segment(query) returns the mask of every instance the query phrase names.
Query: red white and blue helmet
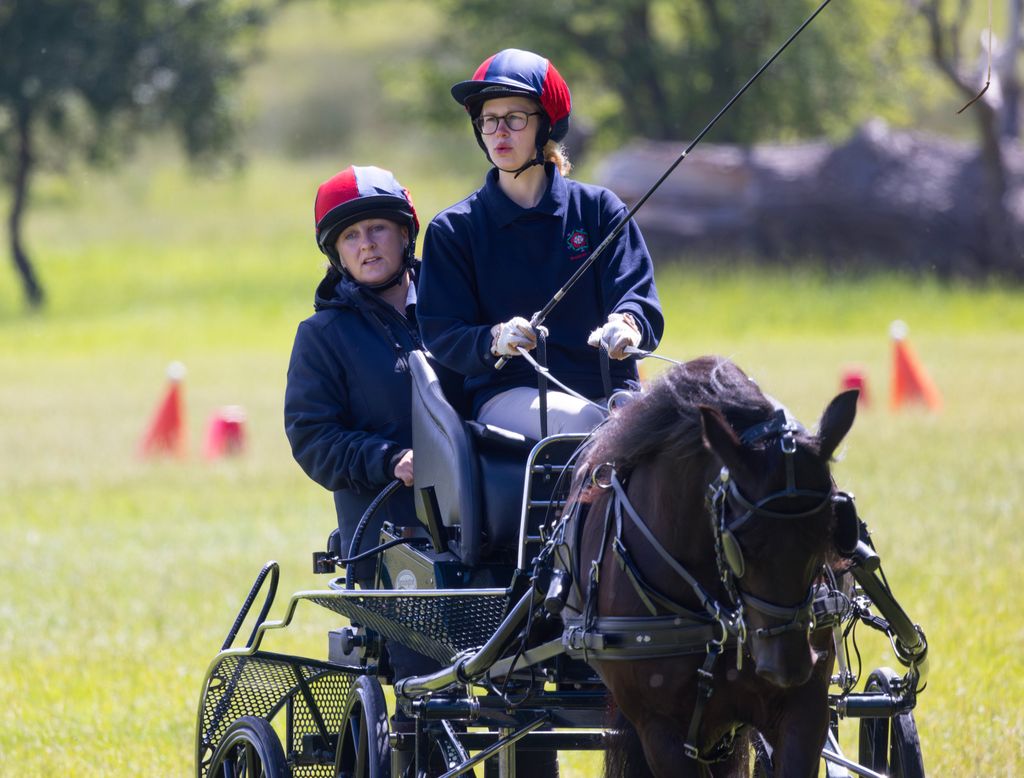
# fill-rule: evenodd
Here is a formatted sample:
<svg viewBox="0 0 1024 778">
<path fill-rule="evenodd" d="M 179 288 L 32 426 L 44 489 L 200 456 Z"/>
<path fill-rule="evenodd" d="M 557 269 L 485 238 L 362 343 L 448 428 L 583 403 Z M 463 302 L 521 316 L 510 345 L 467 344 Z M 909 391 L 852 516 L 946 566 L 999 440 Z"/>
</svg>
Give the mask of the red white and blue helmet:
<svg viewBox="0 0 1024 778">
<path fill-rule="evenodd" d="M 338 236 L 343 229 L 356 222 L 372 218 L 386 218 L 408 228 L 409 242 L 402 270 L 412 265 L 419 222 L 409 191 L 402 186 L 390 171 L 374 166 L 349 166 L 320 185 L 315 198 L 315 232 L 317 245 L 339 271 L 348 276 L 341 263 L 335 245 Z"/>
<path fill-rule="evenodd" d="M 478 116 L 485 100 L 514 96 L 525 96 L 537 101 L 546 119 L 538 133 L 537 143 L 540 148 L 549 139 L 559 142 L 564 139 L 568 131 L 571 111 L 571 96 L 567 84 L 553 64 L 547 59 L 532 52 L 518 49 L 505 49 L 484 60 L 469 80 L 457 83 L 450 90 L 455 100 L 463 105 L 473 119 Z M 479 131 L 474 127 L 478 143 L 483 147 Z"/>
</svg>

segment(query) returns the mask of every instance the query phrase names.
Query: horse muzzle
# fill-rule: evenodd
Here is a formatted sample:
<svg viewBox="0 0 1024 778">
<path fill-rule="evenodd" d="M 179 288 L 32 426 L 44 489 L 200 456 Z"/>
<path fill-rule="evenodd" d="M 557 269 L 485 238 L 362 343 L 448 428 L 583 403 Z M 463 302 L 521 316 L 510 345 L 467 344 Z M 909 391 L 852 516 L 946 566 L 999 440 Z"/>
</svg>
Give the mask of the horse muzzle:
<svg viewBox="0 0 1024 778">
<path fill-rule="evenodd" d="M 792 631 L 784 634 L 771 637 L 759 637 L 755 634 L 749 638 L 750 650 L 758 676 L 779 688 L 786 689 L 801 686 L 809 680 L 821 655 L 810 645 L 808 633 Z"/>
</svg>

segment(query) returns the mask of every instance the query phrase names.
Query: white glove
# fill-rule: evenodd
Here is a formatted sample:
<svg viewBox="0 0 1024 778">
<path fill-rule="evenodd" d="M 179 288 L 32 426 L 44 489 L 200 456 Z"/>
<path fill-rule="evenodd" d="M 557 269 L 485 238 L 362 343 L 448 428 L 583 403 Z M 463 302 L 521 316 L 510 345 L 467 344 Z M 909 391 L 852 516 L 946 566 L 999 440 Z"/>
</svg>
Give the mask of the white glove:
<svg viewBox="0 0 1024 778">
<path fill-rule="evenodd" d="M 521 347 L 529 351 L 536 347 L 537 336 L 527 319 L 520 317 L 515 317 L 509 321 L 494 325 L 491 330 L 492 340 L 491 351 L 494 356 L 501 357 L 518 356 L 518 348 Z"/>
<path fill-rule="evenodd" d="M 641 341 L 641 334 L 631 314 L 611 313 L 604 325 L 594 330 L 588 338 L 588 345 L 598 347 L 603 343 L 606 347 L 611 358 L 619 360 L 626 359 L 630 355 L 625 351 L 629 347 L 637 348 Z"/>
</svg>

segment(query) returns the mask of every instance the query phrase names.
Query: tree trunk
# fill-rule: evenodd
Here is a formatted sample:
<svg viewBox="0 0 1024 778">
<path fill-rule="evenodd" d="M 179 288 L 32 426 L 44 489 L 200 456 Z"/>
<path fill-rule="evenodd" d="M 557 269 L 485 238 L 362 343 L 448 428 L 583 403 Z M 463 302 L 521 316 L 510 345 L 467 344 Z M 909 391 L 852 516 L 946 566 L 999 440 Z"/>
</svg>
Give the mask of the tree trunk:
<svg viewBox="0 0 1024 778">
<path fill-rule="evenodd" d="M 1009 20 L 1006 50 L 1000 60 L 1006 63 L 1003 72 L 999 73 L 1003 87 L 1004 103 L 1001 131 L 1002 137 L 1016 140 L 1020 133 L 1020 83 L 1017 73 L 1017 62 L 1021 41 L 1022 6 L 1024 0 L 1009 0 Z"/>
<path fill-rule="evenodd" d="M 980 101 L 972 107 L 978 123 L 981 139 L 981 157 L 986 176 L 989 202 L 986 214 L 988 231 L 989 253 L 986 263 L 989 269 L 1010 265 L 1019 269 L 1024 261 L 1024 254 L 1007 208 L 1006 198 L 1008 190 L 1007 167 L 1001 144 L 999 129 L 1000 118 L 990 106 Z"/>
<path fill-rule="evenodd" d="M 44 292 L 37 279 L 30 260 L 22 245 L 21 230 L 23 212 L 27 203 L 30 175 L 33 162 L 31 143 L 31 111 L 26 107 L 16 113 L 17 148 L 12 189 L 13 197 L 8 219 L 11 255 L 22 282 L 25 298 L 30 307 L 37 308 L 41 307 L 44 301 Z"/>
</svg>

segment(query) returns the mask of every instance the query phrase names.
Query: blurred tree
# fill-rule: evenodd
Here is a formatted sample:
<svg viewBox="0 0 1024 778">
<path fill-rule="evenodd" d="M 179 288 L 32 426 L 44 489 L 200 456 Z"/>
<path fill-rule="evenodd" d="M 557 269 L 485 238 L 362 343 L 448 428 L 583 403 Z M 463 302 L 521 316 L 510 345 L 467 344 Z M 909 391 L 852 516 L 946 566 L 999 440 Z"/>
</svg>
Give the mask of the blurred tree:
<svg viewBox="0 0 1024 778">
<path fill-rule="evenodd" d="M 239 42 L 266 20 L 268 0 L 7 0 L 0 4 L 0 168 L 11 188 L 11 202 L 8 221 L 11 254 L 30 306 L 41 306 L 45 294 L 22 242 L 22 219 L 29 200 L 30 178 L 38 167 L 62 170 L 70 158 L 78 155 L 91 164 L 110 163 L 130 147 L 133 137 L 165 126 L 174 129 L 192 158 L 225 150 L 237 126 L 227 97 L 245 61 Z"/>
<path fill-rule="evenodd" d="M 1018 74 L 1018 61 L 1022 43 L 1022 14 L 1024 14 L 1024 0 L 1009 0 L 1008 19 L 1008 32 L 1005 45 L 999 57 L 999 75 L 1002 82 L 1004 105 L 1001 133 L 1005 138 L 1016 139 L 1020 133 L 1020 99 L 1021 89 Z"/>
<path fill-rule="evenodd" d="M 586 111 L 600 127 L 617 135 L 677 140 L 697 133 L 796 26 L 819 4 L 820 0 L 735 0 L 726 4 L 717 0 L 527 0 L 498 4 L 485 0 L 439 0 L 449 19 L 448 34 L 426 66 L 432 89 L 469 76 L 466 65 L 505 47 L 528 48 L 551 58 L 576 92 L 595 96 Z M 908 103 L 897 87 L 904 68 L 900 58 L 915 44 L 904 34 L 908 8 L 888 0 L 861 0 L 856 3 L 833 3 L 785 54 L 716 131 L 716 141 L 748 143 L 759 139 L 844 133 L 868 114 L 900 121 Z"/>
<path fill-rule="evenodd" d="M 927 29 L 932 62 L 968 103 L 966 110 L 974 118 L 980 144 L 980 158 L 985 171 L 987 202 L 985 210 L 989 249 L 986 256 L 993 269 L 1007 264 L 1018 272 L 1024 255 L 1024 247 L 1013 226 L 1013 221 L 1006 202 L 1009 189 L 1009 176 L 1001 142 L 1008 126 L 1000 115 L 1006 110 L 1007 97 L 1014 102 L 1012 131 L 1016 132 L 1016 75 L 1012 77 L 1014 88 L 1008 96 L 997 83 L 996 89 L 979 94 L 982 85 L 987 85 L 987 64 L 979 68 L 977 57 L 965 55 L 961 44 L 971 11 L 971 0 L 948 3 L 941 0 L 910 0 L 910 4 L 924 20 Z M 1010 0 L 1010 18 L 1019 24 L 1020 18 L 1019 0 Z M 1012 48 L 1013 58 L 1008 67 L 1015 69 L 1016 50 Z M 992 77 L 998 81 L 999 73 L 994 62 Z M 1009 36 L 1015 46 L 1020 31 Z M 982 34 L 983 46 L 987 46 L 988 36 Z"/>
</svg>

